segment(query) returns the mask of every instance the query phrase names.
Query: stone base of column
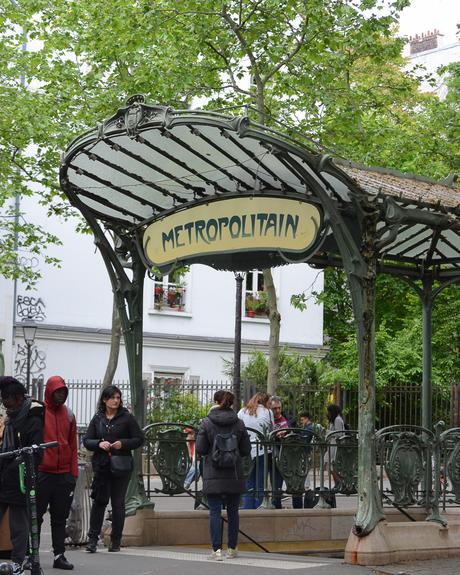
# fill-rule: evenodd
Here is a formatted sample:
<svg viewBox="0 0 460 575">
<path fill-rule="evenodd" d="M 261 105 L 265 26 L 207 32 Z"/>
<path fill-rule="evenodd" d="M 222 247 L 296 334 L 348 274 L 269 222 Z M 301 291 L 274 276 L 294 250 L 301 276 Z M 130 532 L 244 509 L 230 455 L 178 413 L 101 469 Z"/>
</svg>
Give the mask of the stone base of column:
<svg viewBox="0 0 460 575">
<path fill-rule="evenodd" d="M 389 523 L 383 520 L 376 527 L 370 535 L 360 538 L 351 532 L 349 536 L 345 551 L 345 563 L 369 566 L 403 562 L 408 561 L 460 556 L 460 521 L 450 521 L 447 527 L 431 522 L 405 522 Z"/>
</svg>

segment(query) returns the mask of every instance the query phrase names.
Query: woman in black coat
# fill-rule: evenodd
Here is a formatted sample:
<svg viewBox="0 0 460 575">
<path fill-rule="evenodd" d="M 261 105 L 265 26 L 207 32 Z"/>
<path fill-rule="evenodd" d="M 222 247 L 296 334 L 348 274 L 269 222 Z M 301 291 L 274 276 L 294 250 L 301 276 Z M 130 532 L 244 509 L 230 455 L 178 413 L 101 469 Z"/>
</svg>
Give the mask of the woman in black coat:
<svg viewBox="0 0 460 575">
<path fill-rule="evenodd" d="M 234 395 L 228 391 L 220 390 L 214 394 L 214 405 L 200 426 L 196 440 L 196 450 L 197 454 L 205 457 L 203 469 L 203 492 L 207 497 L 210 513 L 210 530 L 212 546 L 211 559 L 222 560 L 221 541 L 221 516 L 222 504 L 226 504 L 228 524 L 228 543 L 227 558 L 236 558 L 239 526 L 239 506 L 241 494 L 245 492 L 245 479 L 243 473 L 241 457 L 249 455 L 251 451 L 250 439 L 244 424 L 237 416 L 232 407 L 234 400 Z M 234 465 L 229 467 L 220 467 L 213 457 L 213 451 L 216 435 L 229 434 L 235 436 L 229 441 L 234 441 L 237 447 Z"/>
<path fill-rule="evenodd" d="M 93 479 L 91 496 L 93 500 L 90 518 L 87 551 L 93 553 L 97 551 L 97 543 L 101 530 L 106 506 L 110 498 L 112 506 L 112 522 L 111 543 L 109 547 L 109 551 L 115 552 L 120 550 L 121 540 L 125 517 L 125 497 L 133 466 L 131 451 L 141 446 L 144 440 L 144 435 L 137 422 L 127 409 L 122 406 L 121 392 L 117 386 L 109 386 L 103 390 L 99 402 L 98 411 L 91 421 L 83 440 L 84 446 L 89 450 L 95 452 L 92 459 Z"/>
</svg>

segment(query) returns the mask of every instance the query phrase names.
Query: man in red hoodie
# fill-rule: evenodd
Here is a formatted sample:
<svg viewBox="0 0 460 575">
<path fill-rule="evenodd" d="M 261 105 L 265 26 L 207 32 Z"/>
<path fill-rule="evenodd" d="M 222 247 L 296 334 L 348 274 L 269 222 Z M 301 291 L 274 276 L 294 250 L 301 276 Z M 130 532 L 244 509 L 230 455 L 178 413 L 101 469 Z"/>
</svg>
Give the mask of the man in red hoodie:
<svg viewBox="0 0 460 575">
<path fill-rule="evenodd" d="M 47 382 L 45 392 L 45 409 L 44 442 L 57 441 L 60 445 L 54 449 L 45 450 L 41 463 L 38 468 L 37 501 L 37 512 L 40 526 L 44 515 L 49 505 L 54 556 L 53 568 L 71 570 L 74 566 L 65 558 L 65 528 L 71 505 L 78 472 L 77 453 L 77 440 L 76 419 L 70 408 L 64 405 L 68 395 L 68 390 L 63 379 L 59 376 L 51 376 Z"/>
</svg>

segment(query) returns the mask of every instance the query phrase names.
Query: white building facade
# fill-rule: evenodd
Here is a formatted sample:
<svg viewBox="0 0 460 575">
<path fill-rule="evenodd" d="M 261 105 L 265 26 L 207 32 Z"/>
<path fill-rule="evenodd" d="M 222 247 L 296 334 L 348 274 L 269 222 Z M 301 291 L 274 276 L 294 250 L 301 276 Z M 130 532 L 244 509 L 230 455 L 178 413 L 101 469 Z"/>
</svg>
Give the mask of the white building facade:
<svg viewBox="0 0 460 575">
<path fill-rule="evenodd" d="M 438 29 L 432 30 L 411 36 L 405 51 L 405 55 L 410 59 L 410 67 L 419 66 L 428 73 L 432 74 L 435 80 L 434 86 L 427 81 L 422 82 L 422 91 L 435 93 L 442 99 L 447 95 L 446 74 L 439 72 L 440 68 L 448 65 L 452 63 L 460 61 L 460 40 L 452 41 L 452 38 L 446 38 Z"/>
<path fill-rule="evenodd" d="M 4 339 L 6 371 L 25 380 L 27 371 L 27 349 L 23 338 L 22 321 L 28 318 L 39 324 L 32 349 L 30 371 L 32 379 L 58 374 L 68 380 L 99 381 L 103 378 L 109 354 L 112 312 L 112 290 L 102 257 L 95 248 L 92 237 L 75 231 L 77 220 L 68 221 L 47 217 L 44 209 L 26 199 L 22 207 L 30 220 L 42 225 L 61 239 L 63 245 L 47 248 L 47 254 L 62 261 L 59 268 L 36 262 L 42 276 L 33 290 L 28 291 L 19 283 L 14 303 L 14 282 L 0 279 L 1 314 L 0 319 L 0 338 Z M 235 278 L 233 273 L 218 271 L 203 265 L 193 265 L 181 278 L 146 279 L 144 301 L 144 348 L 143 371 L 150 380 L 176 379 L 191 380 L 225 380 L 224 361 L 233 359 L 235 324 Z M 291 351 L 320 357 L 324 354 L 323 341 L 323 308 L 310 297 L 306 311 L 295 310 L 290 302 L 291 295 L 305 291 L 308 298 L 312 291 L 319 292 L 323 289 L 323 274 L 305 264 L 295 264 L 273 269 L 281 321 L 280 342 Z M 263 308 L 263 293 L 262 274 L 256 270 L 247 274 L 243 284 L 242 323 L 242 362 L 246 360 L 252 350 L 268 350 L 269 322 L 263 310 L 246 309 L 245 302 L 253 301 Z M 123 346 L 114 380 L 128 380 L 128 371 Z"/>
</svg>

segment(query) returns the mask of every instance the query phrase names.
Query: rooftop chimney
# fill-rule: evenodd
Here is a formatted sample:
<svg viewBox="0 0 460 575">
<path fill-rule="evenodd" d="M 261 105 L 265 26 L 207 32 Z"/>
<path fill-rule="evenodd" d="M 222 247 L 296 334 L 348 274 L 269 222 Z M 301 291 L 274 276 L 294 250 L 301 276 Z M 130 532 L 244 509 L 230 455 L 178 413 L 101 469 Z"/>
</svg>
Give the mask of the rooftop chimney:
<svg viewBox="0 0 460 575">
<path fill-rule="evenodd" d="M 438 37 L 442 36 L 437 29 L 432 30 L 434 31 L 429 31 L 420 35 L 416 34 L 415 37 L 410 36 L 410 55 L 416 54 L 430 50 L 436 49 L 438 46 Z"/>
</svg>

